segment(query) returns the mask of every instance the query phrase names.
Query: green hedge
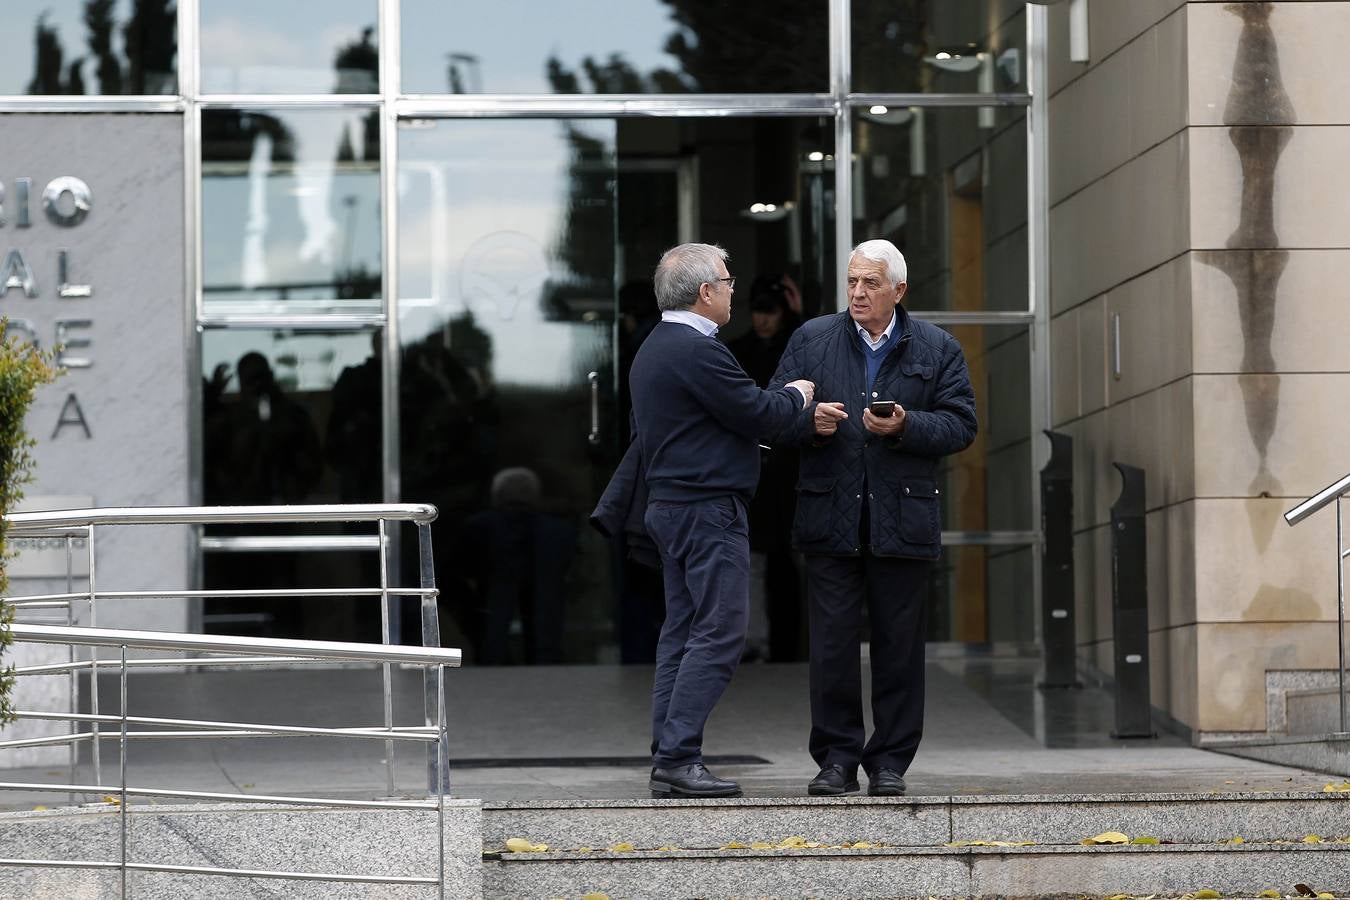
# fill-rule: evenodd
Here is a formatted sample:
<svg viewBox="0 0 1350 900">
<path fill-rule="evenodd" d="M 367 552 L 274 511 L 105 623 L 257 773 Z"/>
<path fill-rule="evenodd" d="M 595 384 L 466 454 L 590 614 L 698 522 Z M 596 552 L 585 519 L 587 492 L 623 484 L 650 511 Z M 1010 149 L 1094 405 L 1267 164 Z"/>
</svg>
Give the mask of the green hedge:
<svg viewBox="0 0 1350 900">
<path fill-rule="evenodd" d="M 24 485 L 31 479 L 33 460 L 30 451 L 34 443 L 25 431 L 24 420 L 38 387 L 53 380 L 57 373 L 51 363 L 50 357 L 16 338 L 0 339 L 0 516 L 8 515 L 22 495 Z M 14 719 L 10 696 L 13 680 L 13 665 L 0 668 L 0 726 Z M 3 665 L 3 653 L 12 640 L 8 626 L 14 617 L 12 605 L 0 599 L 0 665 Z M 9 556 L 6 540 L 7 523 L 0 518 L 0 598 L 7 594 L 8 580 L 5 561 Z M 4 333 L 5 320 L 0 318 L 0 334 Z"/>
</svg>

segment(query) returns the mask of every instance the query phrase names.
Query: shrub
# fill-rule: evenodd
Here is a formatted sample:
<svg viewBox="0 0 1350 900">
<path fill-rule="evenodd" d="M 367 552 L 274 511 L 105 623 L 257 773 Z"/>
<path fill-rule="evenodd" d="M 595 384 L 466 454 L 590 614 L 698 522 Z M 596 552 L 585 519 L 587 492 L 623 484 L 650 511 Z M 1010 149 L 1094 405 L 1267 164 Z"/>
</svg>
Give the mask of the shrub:
<svg viewBox="0 0 1350 900">
<path fill-rule="evenodd" d="M 30 451 L 35 442 L 25 432 L 24 420 L 38 386 L 50 382 L 57 374 L 49 356 L 15 338 L 2 338 L 0 342 L 0 516 L 7 516 L 22 495 L 24 485 L 31 479 L 33 462 Z M 10 698 L 13 681 L 13 665 L 0 669 L 0 726 L 14 719 Z M 3 652 L 12 641 L 9 625 L 13 618 L 13 605 L 0 599 L 0 665 L 3 665 Z M 0 598 L 7 593 L 8 579 L 4 560 L 10 556 L 6 544 L 7 520 L 0 518 Z M 0 335 L 4 332 L 5 320 L 0 319 Z"/>
</svg>

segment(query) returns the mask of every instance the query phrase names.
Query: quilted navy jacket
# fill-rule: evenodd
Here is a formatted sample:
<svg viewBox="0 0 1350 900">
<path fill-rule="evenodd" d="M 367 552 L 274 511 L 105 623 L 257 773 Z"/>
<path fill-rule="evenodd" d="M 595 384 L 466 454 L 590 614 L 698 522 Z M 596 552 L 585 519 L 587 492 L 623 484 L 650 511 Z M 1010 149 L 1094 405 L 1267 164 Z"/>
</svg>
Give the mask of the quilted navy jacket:
<svg viewBox="0 0 1350 900">
<path fill-rule="evenodd" d="M 844 401 L 848 417 L 833 436 L 821 437 L 814 433 L 814 403 L 797 417 L 790 429 L 779 435 L 776 442 L 801 446 L 797 504 L 793 527 L 793 545 L 803 552 L 828 555 L 858 555 L 861 549 L 859 537 L 864 485 L 868 494 L 871 552 L 878 556 L 936 559 L 941 549 L 940 492 L 934 477 L 941 458 L 967 448 L 976 437 L 977 424 L 974 395 L 959 341 L 938 327 L 910 318 L 898 305 L 896 326 L 901 341 L 880 366 L 871 397 L 865 394 L 865 361 L 856 328 L 847 311 L 807 321 L 792 337 L 769 388 L 774 389 L 801 377 L 816 383 L 815 401 Z M 907 423 L 899 438 L 882 438 L 863 429 L 862 412 L 871 399 L 896 400 L 907 412 Z"/>
</svg>

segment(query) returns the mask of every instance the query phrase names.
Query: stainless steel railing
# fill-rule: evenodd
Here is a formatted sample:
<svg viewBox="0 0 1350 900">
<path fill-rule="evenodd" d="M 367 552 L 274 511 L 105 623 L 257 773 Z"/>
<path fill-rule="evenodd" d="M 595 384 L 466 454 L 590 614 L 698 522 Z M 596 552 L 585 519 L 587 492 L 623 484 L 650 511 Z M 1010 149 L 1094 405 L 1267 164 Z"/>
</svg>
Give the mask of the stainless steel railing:
<svg viewBox="0 0 1350 900">
<path fill-rule="evenodd" d="M 440 638 L 430 524 L 438 516 L 435 506 L 427 504 L 329 504 L 321 505 L 196 507 L 122 507 L 15 513 L 6 516 L 9 539 L 44 538 L 65 541 L 65 592 L 7 598 L 21 615 L 47 610 L 64 611 L 64 615 L 28 623 L 76 625 L 76 604 L 83 604 L 89 626 L 97 628 L 99 601 L 271 597 L 282 603 L 301 598 L 344 597 L 379 597 L 381 610 L 381 642 L 387 647 L 392 645 L 396 597 L 420 597 L 421 630 L 424 647 L 440 647 Z M 375 586 L 321 589 L 98 591 L 95 529 L 114 527 L 235 524 L 330 523 L 372 523 L 375 533 L 368 535 L 304 535 L 198 537 L 202 548 L 235 552 L 272 552 L 293 550 L 375 552 L 379 553 L 379 584 Z M 77 765 L 77 744 L 89 739 L 95 781 L 102 781 L 98 678 L 99 660 L 96 645 L 90 645 L 89 661 L 75 659 L 75 643 L 71 646 L 69 701 L 72 712 L 77 704 L 76 672 L 89 672 L 91 719 L 72 721 L 69 765 L 73 782 Z M 419 587 L 394 587 L 389 584 L 390 522 L 410 522 L 418 528 Z M 384 728 L 393 729 L 391 661 L 382 660 Z M 74 541 L 84 542 L 87 591 L 75 590 Z M 436 687 L 429 673 L 424 676 L 424 719 L 429 724 L 435 716 Z M 386 747 L 386 789 L 391 796 L 395 793 L 393 740 Z M 434 788 L 440 776 L 428 751 L 428 788 Z M 88 725 L 88 732 L 77 730 L 80 724 Z M 11 744 L 0 741 L 0 750 Z"/>
<path fill-rule="evenodd" d="M 119 857 L 117 861 L 0 858 L 2 867 L 99 869 L 120 871 L 121 896 L 127 896 L 127 874 L 135 871 L 332 882 L 437 886 L 440 897 L 445 885 L 444 838 L 444 798 L 448 790 L 446 752 L 448 747 L 444 668 L 461 665 L 461 652 L 455 649 L 319 641 L 213 636 L 94 628 L 16 624 L 10 627 L 15 641 L 70 645 L 74 647 L 115 647 L 119 649 L 120 709 L 118 715 L 18 712 L 19 719 L 58 718 L 117 726 L 116 734 L 91 731 L 79 736 L 94 743 L 115 738 L 119 744 L 119 781 L 116 786 L 104 784 L 100 775 L 90 784 L 63 784 L 0 782 L 0 790 L 116 795 L 119 800 Z M 241 802 L 314 807 L 395 810 L 434 810 L 437 814 L 437 877 L 250 869 L 135 862 L 129 856 L 130 800 L 134 797 Z M 424 667 L 436 688 L 435 719 L 425 726 L 327 728 L 130 716 L 127 703 L 128 672 L 135 666 L 127 656 L 128 650 L 158 650 L 217 654 L 215 661 L 232 662 L 285 659 L 301 663 L 337 660 L 411 664 Z M 128 749 L 134 739 L 253 737 L 266 735 L 425 742 L 434 747 L 436 783 L 431 785 L 431 799 L 417 801 L 349 800 L 277 795 L 235 794 L 127 785 Z M 48 674 L 66 667 L 84 667 L 91 660 L 15 669 L 17 676 Z M 0 747 L 34 746 L 48 738 L 0 742 Z M 132 724 L 170 730 L 132 731 Z M 166 664 L 164 659 L 135 662 Z"/>
<path fill-rule="evenodd" d="M 1337 578 L 1338 617 L 1337 630 L 1339 709 L 1339 733 L 1347 733 L 1346 645 L 1345 638 L 1346 610 L 1345 587 L 1345 560 L 1350 552 L 1345 546 L 1342 507 L 1342 501 L 1350 489 L 1350 473 L 1285 513 L 1284 517 L 1289 526 L 1294 526 L 1334 501 L 1336 510 Z"/>
</svg>

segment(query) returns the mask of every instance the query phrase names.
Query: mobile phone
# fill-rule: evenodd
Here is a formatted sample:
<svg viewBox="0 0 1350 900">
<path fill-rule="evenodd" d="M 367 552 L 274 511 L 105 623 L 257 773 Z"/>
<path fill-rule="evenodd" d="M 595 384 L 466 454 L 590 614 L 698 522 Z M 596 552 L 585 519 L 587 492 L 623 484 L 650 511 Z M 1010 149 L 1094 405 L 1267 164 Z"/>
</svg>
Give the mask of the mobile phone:
<svg viewBox="0 0 1350 900">
<path fill-rule="evenodd" d="M 875 416 L 881 418 L 887 418 L 893 416 L 896 404 L 893 400 L 877 400 L 871 402 L 869 406 L 870 412 Z"/>
</svg>

